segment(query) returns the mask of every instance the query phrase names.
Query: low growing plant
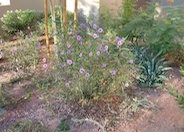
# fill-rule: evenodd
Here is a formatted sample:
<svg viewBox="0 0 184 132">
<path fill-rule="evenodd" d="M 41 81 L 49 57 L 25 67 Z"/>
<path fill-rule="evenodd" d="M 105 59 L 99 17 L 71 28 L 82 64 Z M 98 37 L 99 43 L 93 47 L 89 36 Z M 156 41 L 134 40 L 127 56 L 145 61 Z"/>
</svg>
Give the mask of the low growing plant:
<svg viewBox="0 0 184 132">
<path fill-rule="evenodd" d="M 38 63 L 39 59 L 40 45 L 36 36 L 32 36 L 32 38 L 27 38 L 24 40 L 20 40 L 18 44 L 16 44 L 20 46 L 13 48 L 13 49 L 9 54 L 10 58 L 9 59 L 10 65 L 12 69 L 13 70 L 20 73 L 24 72 L 24 73 L 28 74 L 35 69 Z"/>
<path fill-rule="evenodd" d="M 170 94 L 174 96 L 178 102 L 179 106 L 183 109 L 184 109 L 184 94 L 182 95 L 179 94 L 178 91 L 174 90 L 174 89 L 172 86 L 169 90 Z"/>
<path fill-rule="evenodd" d="M 21 132 L 48 132 L 48 128 L 41 122 L 37 121 L 26 120 L 22 121 L 19 121 L 14 123 L 13 126 L 12 131 Z"/>
</svg>

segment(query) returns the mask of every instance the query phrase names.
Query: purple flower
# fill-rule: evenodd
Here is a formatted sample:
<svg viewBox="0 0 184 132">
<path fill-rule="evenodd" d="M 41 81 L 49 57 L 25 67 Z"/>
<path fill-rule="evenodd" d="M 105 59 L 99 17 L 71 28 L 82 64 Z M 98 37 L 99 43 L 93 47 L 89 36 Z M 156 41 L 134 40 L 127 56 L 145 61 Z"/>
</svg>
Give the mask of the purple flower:
<svg viewBox="0 0 184 132">
<path fill-rule="evenodd" d="M 93 52 L 92 51 L 89 53 L 89 57 L 92 57 L 93 56 Z"/>
<path fill-rule="evenodd" d="M 72 63 L 72 60 L 67 60 L 67 64 L 69 65 L 72 65 L 73 61 Z"/>
<path fill-rule="evenodd" d="M 129 63 L 129 64 L 133 64 L 134 62 L 134 60 L 130 60 Z"/>
<path fill-rule="evenodd" d="M 120 39 L 117 43 L 118 47 L 122 46 L 124 43 L 126 39 L 124 38 Z"/>
<path fill-rule="evenodd" d="M 101 43 L 99 46 L 99 51 L 103 51 L 103 45 Z"/>
<path fill-rule="evenodd" d="M 15 122 L 16 120 L 16 118 L 15 117 L 11 117 L 10 120 L 10 122 Z"/>
<path fill-rule="evenodd" d="M 68 50 L 67 53 L 69 55 L 72 53 L 71 50 Z"/>
<path fill-rule="evenodd" d="M 47 64 L 43 64 L 43 68 L 46 69 L 48 65 Z"/>
<path fill-rule="evenodd" d="M 77 35 L 77 39 L 79 42 L 82 38 L 80 35 Z"/>
<path fill-rule="evenodd" d="M 100 56 L 100 51 L 97 51 L 96 55 L 99 56 Z"/>
<path fill-rule="evenodd" d="M 88 78 L 90 77 L 90 74 L 88 72 L 84 75 Z"/>
<path fill-rule="evenodd" d="M 82 75 L 85 71 L 85 70 L 82 66 L 79 71 Z"/>
<path fill-rule="evenodd" d="M 68 82 L 64 84 L 66 85 L 65 86 L 68 88 L 70 87 L 70 83 Z"/>
<path fill-rule="evenodd" d="M 105 64 L 102 64 L 102 68 L 106 68 L 107 64 L 103 63 Z"/>
<path fill-rule="evenodd" d="M 67 47 L 68 49 L 72 46 L 71 45 L 70 43 L 67 43 Z"/>
<path fill-rule="evenodd" d="M 99 33 L 103 33 L 103 29 L 101 28 L 99 28 L 98 31 Z"/>
<path fill-rule="evenodd" d="M 80 59 L 83 55 L 83 53 L 80 53 L 79 55 Z"/>
<path fill-rule="evenodd" d="M 95 32 L 93 35 L 94 40 L 95 39 L 99 38 L 98 37 L 98 36 Z"/>
<path fill-rule="evenodd" d="M 104 48 L 105 51 L 108 51 L 109 48 L 107 44 Z"/>
<path fill-rule="evenodd" d="M 45 59 L 44 57 L 42 61 L 44 62 L 42 63 L 44 63 L 48 62 L 47 61 L 46 57 Z"/>
<path fill-rule="evenodd" d="M 117 72 L 116 70 L 113 70 L 110 72 L 112 76 L 115 76 Z"/>
<path fill-rule="evenodd" d="M 63 62 L 61 65 L 62 68 L 66 67 L 66 63 Z"/>
<path fill-rule="evenodd" d="M 121 41 L 121 39 L 118 35 L 115 40 L 115 41 L 117 44 L 120 39 Z"/>
<path fill-rule="evenodd" d="M 97 25 L 95 24 L 93 24 L 93 29 L 97 30 L 95 29 L 97 29 Z"/>
<path fill-rule="evenodd" d="M 81 23 L 80 26 L 82 28 L 86 28 L 86 25 L 83 23 Z"/>
</svg>

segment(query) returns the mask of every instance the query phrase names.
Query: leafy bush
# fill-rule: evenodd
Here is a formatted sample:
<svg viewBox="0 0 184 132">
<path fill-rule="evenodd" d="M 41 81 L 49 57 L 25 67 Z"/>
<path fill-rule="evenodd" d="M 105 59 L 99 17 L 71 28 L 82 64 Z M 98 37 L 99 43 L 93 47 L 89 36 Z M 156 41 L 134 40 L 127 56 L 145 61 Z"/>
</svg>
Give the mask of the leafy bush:
<svg viewBox="0 0 184 132">
<path fill-rule="evenodd" d="M 163 54 L 167 55 L 171 54 L 181 62 L 184 61 L 183 59 L 184 55 L 184 50 L 182 40 L 183 42 L 184 22 L 184 10 L 181 8 L 168 8 L 164 10 L 166 14 L 160 14 L 158 10 L 160 8 L 158 5 L 154 4 L 150 4 L 145 11 L 140 9 L 131 19 L 128 23 L 124 25 L 122 30 L 118 30 L 120 35 L 126 36 L 128 35 L 129 40 L 130 40 L 137 44 L 142 45 L 142 44 L 146 45 L 151 48 L 154 53 L 158 53 L 161 49 L 163 50 Z M 179 48 L 179 53 L 178 51 Z"/>
<path fill-rule="evenodd" d="M 59 54 L 58 52 L 59 60 L 59 66 L 60 74 L 63 83 L 65 87 L 65 93 L 69 97 L 74 97 L 75 99 L 80 101 L 83 100 L 97 99 L 102 96 L 115 91 L 119 88 L 122 88 L 126 82 L 132 82 L 128 79 L 131 79 L 131 70 L 129 71 L 133 66 L 128 63 L 131 57 L 131 53 L 126 43 L 125 38 L 120 38 L 110 37 L 104 33 L 103 29 L 98 27 L 96 24 L 86 24 L 82 23 L 78 31 L 74 31 L 69 28 L 69 34 L 65 35 L 61 41 L 58 46 Z"/>
<path fill-rule="evenodd" d="M 172 68 L 170 68 L 167 66 L 168 64 L 168 62 L 166 62 L 164 57 L 161 57 L 162 52 L 157 53 L 159 54 L 154 55 L 151 53 L 150 55 L 150 51 L 142 47 L 138 47 L 134 50 L 136 51 L 135 55 L 137 55 L 137 62 L 140 66 L 140 73 L 139 82 L 142 86 L 149 87 L 153 87 L 162 86 L 163 81 L 167 80 L 167 77 L 165 75 L 166 72 Z"/>
<path fill-rule="evenodd" d="M 9 57 L 10 55 L 9 59 L 11 68 L 16 71 L 21 73 L 21 71 L 22 71 L 28 74 L 29 73 L 36 68 L 37 65 L 39 60 L 39 54 L 40 50 L 39 47 L 39 43 L 36 36 L 32 36 L 32 38 L 27 38 L 24 40 L 18 41 L 20 42 L 20 46 L 15 48 L 11 51 L 10 50 Z"/>
<path fill-rule="evenodd" d="M 20 31 L 24 32 L 25 34 L 28 30 L 29 27 L 29 30 L 33 31 L 33 29 L 37 29 L 34 27 L 38 24 L 36 24 L 38 18 L 42 18 L 42 15 L 40 15 L 36 12 L 31 10 L 24 10 L 26 11 L 19 10 L 14 11 L 16 12 L 11 11 L 7 11 L 7 13 L 1 18 L 2 24 L 2 28 L 6 33 L 14 35 L 15 34 Z"/>
</svg>

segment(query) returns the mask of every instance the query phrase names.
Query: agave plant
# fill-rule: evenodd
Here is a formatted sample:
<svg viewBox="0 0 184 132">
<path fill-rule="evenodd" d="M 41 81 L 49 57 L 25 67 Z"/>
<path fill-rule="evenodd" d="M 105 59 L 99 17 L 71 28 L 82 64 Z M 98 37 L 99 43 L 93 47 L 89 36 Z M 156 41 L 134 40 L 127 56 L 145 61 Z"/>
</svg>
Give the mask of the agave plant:
<svg viewBox="0 0 184 132">
<path fill-rule="evenodd" d="M 139 82 L 142 86 L 149 87 L 157 87 L 162 86 L 163 82 L 164 81 L 169 79 L 165 76 L 165 74 L 166 72 L 172 68 L 168 67 L 168 61 L 167 63 L 164 57 L 161 57 L 162 52 L 160 52 L 154 56 L 149 54 L 144 50 L 142 51 L 144 51 L 141 57 L 139 56 L 140 63 L 139 61 L 140 67 L 140 75 Z"/>
</svg>

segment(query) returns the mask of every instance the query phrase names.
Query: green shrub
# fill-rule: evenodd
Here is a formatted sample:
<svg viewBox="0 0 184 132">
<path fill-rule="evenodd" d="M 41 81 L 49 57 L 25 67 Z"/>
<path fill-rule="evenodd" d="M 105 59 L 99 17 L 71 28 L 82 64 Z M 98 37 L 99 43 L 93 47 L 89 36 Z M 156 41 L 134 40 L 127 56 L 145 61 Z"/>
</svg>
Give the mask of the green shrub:
<svg viewBox="0 0 184 132">
<path fill-rule="evenodd" d="M 136 48 L 137 62 L 140 66 L 140 76 L 138 80 L 141 85 L 141 86 L 148 87 L 155 87 L 162 86 L 163 81 L 167 80 L 167 77 L 165 75 L 166 72 L 172 68 L 170 68 L 167 66 L 168 64 L 165 60 L 165 58 L 163 57 L 161 57 L 162 52 L 157 53 L 159 54 L 153 55 L 153 53 L 150 53 L 150 51 L 142 47 L 140 48 Z"/>
<path fill-rule="evenodd" d="M 131 84 L 131 78 L 132 74 L 131 68 L 134 66 L 128 63 L 131 58 L 131 52 L 128 47 L 127 42 L 124 38 L 117 38 L 115 42 L 115 36 L 111 38 L 104 33 L 103 29 L 99 27 L 95 24 L 86 24 L 82 23 L 78 31 L 76 32 L 69 28 L 70 34 L 67 34 L 58 45 L 58 49 L 59 65 L 58 67 L 62 81 L 62 86 L 64 86 L 64 93 L 70 98 L 74 98 L 79 101 L 85 100 L 97 99 L 114 91 L 121 90 L 125 83 L 130 82 Z"/>
<path fill-rule="evenodd" d="M 39 51 L 40 53 L 38 38 L 36 36 L 32 36 L 32 38 L 27 38 L 24 40 L 20 40 L 17 45 L 19 45 L 18 47 L 14 48 L 9 53 L 9 58 L 10 66 L 12 69 L 13 70 L 22 73 L 22 71 L 28 74 L 35 69 L 38 63 L 39 59 Z"/>
<path fill-rule="evenodd" d="M 139 45 L 147 45 L 147 47 L 151 48 L 154 53 L 158 53 L 161 49 L 163 50 L 163 54 L 167 55 L 172 54 L 173 57 L 179 59 L 177 60 L 181 62 L 184 61 L 183 35 L 184 31 L 184 11 L 181 7 L 175 8 L 177 7 L 169 8 L 165 9 L 165 14 L 159 14 L 156 9 L 159 8 L 157 4 L 150 4 L 145 11 L 140 9 L 135 16 L 131 17 L 131 19 L 128 23 L 124 25 L 122 30 L 118 30 L 120 35 L 127 36 L 128 36 L 128 39 Z M 178 51 L 179 48 L 179 53 Z"/>
<path fill-rule="evenodd" d="M 15 11 L 7 11 L 7 13 L 1 18 L 2 26 L 3 31 L 5 31 L 5 33 L 14 35 L 15 34 L 21 31 L 25 33 L 29 30 L 28 29 L 29 27 L 32 32 L 35 28 L 36 30 L 35 26 L 37 25 L 36 23 L 39 17 L 40 20 L 40 16 L 42 18 L 43 16 L 36 12 L 32 10 L 27 10 L 23 11 L 21 10 L 17 10 Z"/>
</svg>

